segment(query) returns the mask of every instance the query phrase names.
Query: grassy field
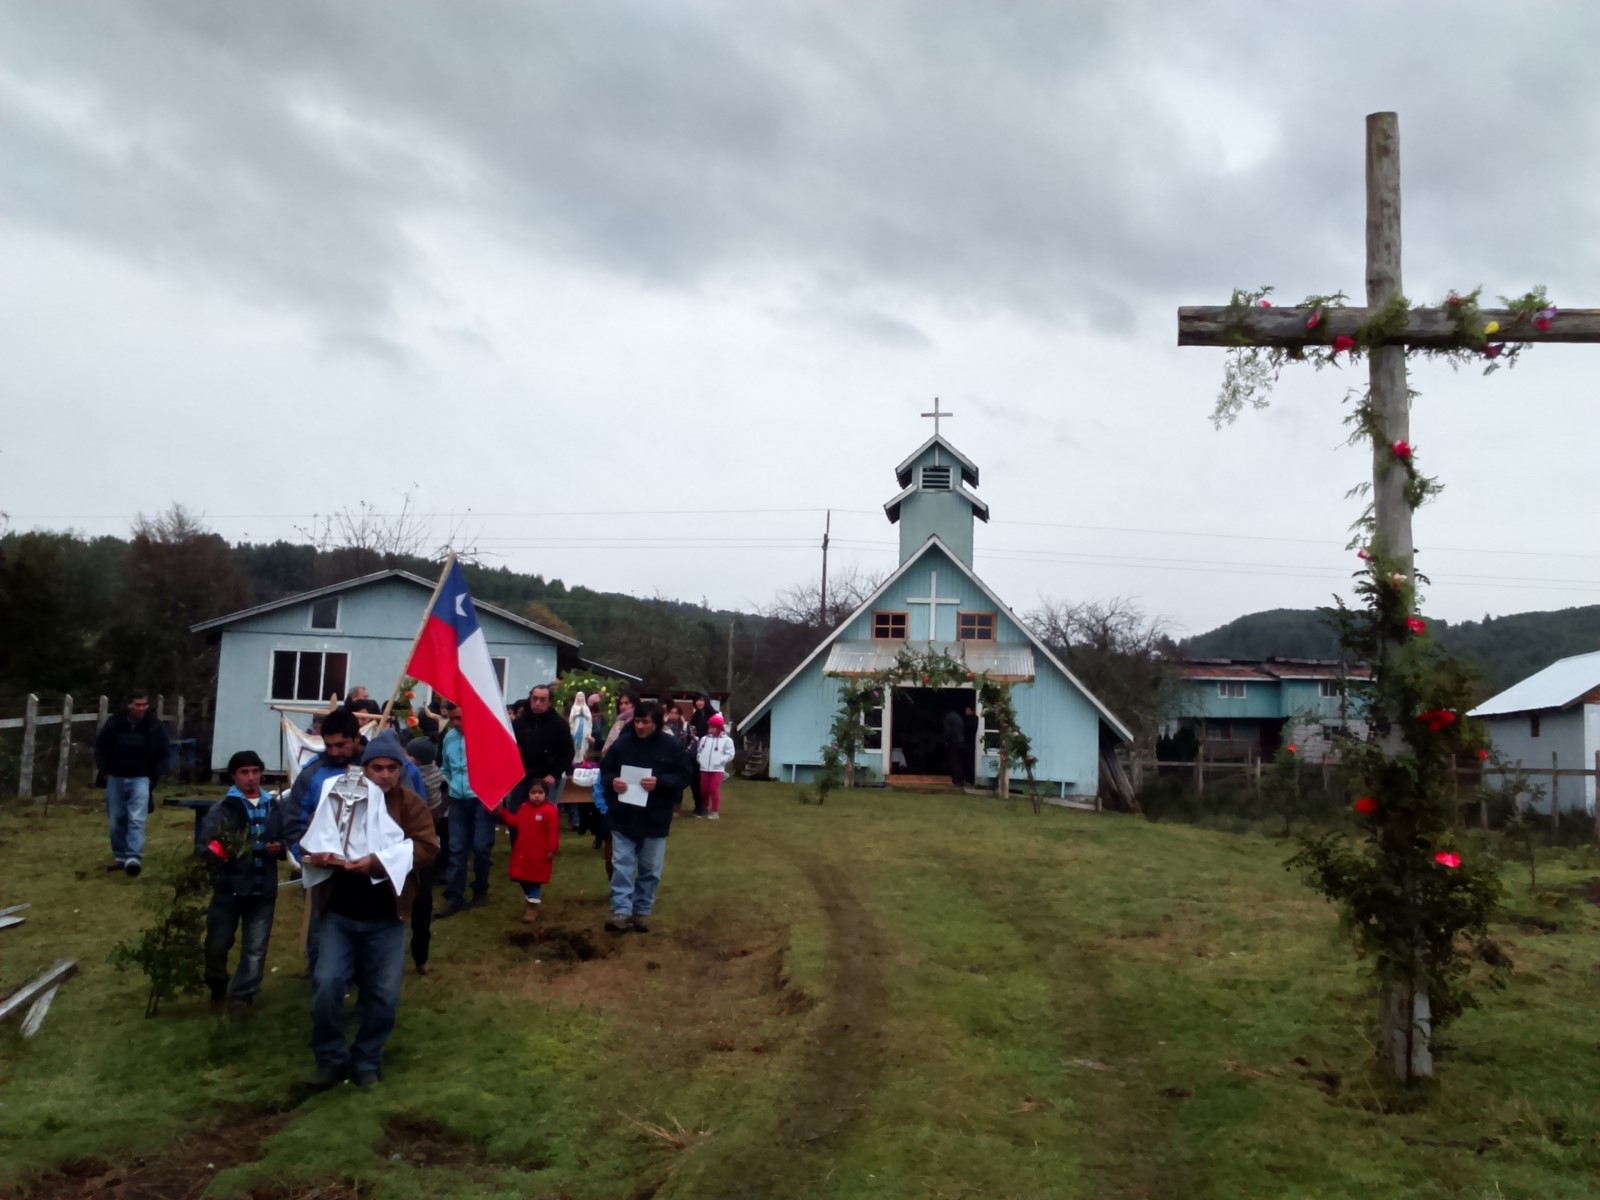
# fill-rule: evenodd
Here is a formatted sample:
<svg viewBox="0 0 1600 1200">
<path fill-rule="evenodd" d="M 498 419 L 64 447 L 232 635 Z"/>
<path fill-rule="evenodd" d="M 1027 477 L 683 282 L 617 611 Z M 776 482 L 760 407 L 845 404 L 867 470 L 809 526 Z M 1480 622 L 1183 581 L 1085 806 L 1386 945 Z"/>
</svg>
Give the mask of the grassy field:
<svg viewBox="0 0 1600 1200">
<path fill-rule="evenodd" d="M 0 903 L 33 902 L 28 923 L 0 933 L 0 992 L 63 954 L 82 961 L 35 1040 L 0 1029 L 0 1196 L 457 1197 L 1587 1197 L 1600 1193 L 1599 869 L 1591 851 L 1569 851 L 1541 866 L 1538 904 L 1510 865 L 1511 914 L 1494 936 L 1518 967 L 1509 984 L 1451 1029 L 1435 1092 L 1395 1096 L 1373 1074 L 1366 989 L 1328 906 L 1283 869 L 1285 842 L 967 797 L 836 793 L 825 808 L 797 804 L 791 787 L 733 784 L 724 821 L 675 824 L 654 933 L 605 936 L 604 874 L 587 842 L 569 841 L 558 863 L 538 940 L 524 936 L 500 849 L 492 903 L 436 926 L 433 974 L 407 977 L 385 1080 L 371 1092 L 306 1090 L 309 984 L 297 978 L 302 900 L 292 889 L 281 900 L 264 995 L 247 1019 L 213 1017 L 203 999 L 180 1000 L 143 1019 L 143 980 L 106 966 L 108 948 L 147 920 L 136 899 L 155 882 L 106 874 L 103 817 L 70 810 L 0 817 Z M 186 813 L 152 818 L 154 842 L 176 850 L 190 834 Z"/>
</svg>

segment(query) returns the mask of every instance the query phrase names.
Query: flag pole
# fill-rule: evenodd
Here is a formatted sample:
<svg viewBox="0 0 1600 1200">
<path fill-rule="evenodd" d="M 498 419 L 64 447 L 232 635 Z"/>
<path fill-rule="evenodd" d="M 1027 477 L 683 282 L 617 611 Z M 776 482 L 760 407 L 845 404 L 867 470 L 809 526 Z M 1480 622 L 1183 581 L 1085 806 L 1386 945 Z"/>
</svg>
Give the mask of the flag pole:
<svg viewBox="0 0 1600 1200">
<path fill-rule="evenodd" d="M 416 634 L 405 656 L 400 674 L 376 725 L 375 732 L 382 732 L 390 721 L 391 713 L 408 673 L 410 664 L 425 631 L 433 608 L 442 591 L 449 573 L 457 558 L 453 548 L 448 554 L 439 578 L 425 608 Z"/>
</svg>

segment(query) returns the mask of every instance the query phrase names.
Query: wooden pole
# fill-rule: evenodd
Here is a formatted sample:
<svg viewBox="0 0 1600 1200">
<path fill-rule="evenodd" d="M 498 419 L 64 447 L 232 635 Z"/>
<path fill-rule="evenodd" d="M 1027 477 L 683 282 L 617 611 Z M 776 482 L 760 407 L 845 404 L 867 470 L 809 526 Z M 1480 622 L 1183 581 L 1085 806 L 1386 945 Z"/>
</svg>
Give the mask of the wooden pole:
<svg viewBox="0 0 1600 1200">
<path fill-rule="evenodd" d="M 820 619 L 822 628 L 826 631 L 829 627 L 827 605 L 827 589 L 828 555 L 831 531 L 831 509 L 827 509 L 824 536 L 821 543 L 822 559 L 820 594 Z"/>
<path fill-rule="evenodd" d="M 448 555 L 438 580 L 425 608 L 416 633 L 405 657 L 400 674 L 376 724 L 374 734 L 382 732 L 389 722 L 392 710 L 406 678 L 411 661 L 424 633 L 433 608 L 442 590 L 450 571 L 457 559 L 453 549 Z M 459 697 L 450 698 L 459 702 Z"/>
<path fill-rule="evenodd" d="M 1551 804 L 1552 806 L 1551 821 L 1552 838 L 1559 836 L 1560 816 L 1559 752 L 1552 750 Z"/>
<path fill-rule="evenodd" d="M 19 768 L 18 799 L 31 799 L 38 712 L 38 696 L 31 693 L 26 697 L 21 754 Z"/>
<path fill-rule="evenodd" d="M 1404 345 L 1375 348 L 1369 354 L 1370 406 L 1379 431 L 1372 440 L 1373 494 L 1376 548 L 1411 576 L 1414 568 L 1412 513 L 1406 499 L 1407 474 L 1390 447 L 1398 441 L 1409 441 L 1409 398 Z M 1398 116 L 1393 112 L 1368 114 L 1366 126 L 1366 298 L 1369 309 L 1381 309 L 1403 293 L 1401 195 Z M 1386 982 L 1381 1023 L 1394 1075 L 1401 1080 L 1432 1077 L 1431 1012 L 1427 988 L 1404 963 Z M 1393 653 L 1393 644 L 1380 647 L 1380 654 Z M 1402 748 L 1397 733 L 1391 751 Z M 1401 885 L 1409 892 L 1412 881 L 1404 880 Z"/>
<path fill-rule="evenodd" d="M 64 697 L 61 718 L 61 738 L 58 755 L 55 797 L 64 800 L 67 790 L 72 744 L 72 726 L 73 702 L 69 694 Z M 48 798 L 45 809 L 48 813 Z"/>
</svg>

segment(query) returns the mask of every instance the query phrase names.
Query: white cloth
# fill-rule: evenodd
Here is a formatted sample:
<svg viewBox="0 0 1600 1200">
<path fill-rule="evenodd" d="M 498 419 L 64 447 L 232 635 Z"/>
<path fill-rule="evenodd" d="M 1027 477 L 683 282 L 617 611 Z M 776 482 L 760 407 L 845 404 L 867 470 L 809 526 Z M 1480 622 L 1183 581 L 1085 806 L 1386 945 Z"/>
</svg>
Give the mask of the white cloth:
<svg viewBox="0 0 1600 1200">
<path fill-rule="evenodd" d="M 398 897 L 413 866 L 414 844 L 390 815 L 382 791 L 370 780 L 366 780 L 367 798 L 353 802 L 357 810 L 351 826 L 348 846 L 342 845 L 339 832 L 341 800 L 332 795 L 333 788 L 344 777 L 334 776 L 324 781 L 313 818 L 301 840 L 302 856 L 315 853 L 332 853 L 351 860 L 370 854 L 375 855 L 383 866 L 387 878 L 372 877 L 373 885 L 388 882 Z M 340 869 L 307 865 L 303 867 L 303 885 L 308 890 L 331 878 Z"/>
<path fill-rule="evenodd" d="M 732 738 L 724 733 L 716 736 L 708 735 L 700 740 L 696 753 L 697 764 L 703 772 L 724 772 L 726 767 L 736 755 L 736 748 Z"/>
</svg>

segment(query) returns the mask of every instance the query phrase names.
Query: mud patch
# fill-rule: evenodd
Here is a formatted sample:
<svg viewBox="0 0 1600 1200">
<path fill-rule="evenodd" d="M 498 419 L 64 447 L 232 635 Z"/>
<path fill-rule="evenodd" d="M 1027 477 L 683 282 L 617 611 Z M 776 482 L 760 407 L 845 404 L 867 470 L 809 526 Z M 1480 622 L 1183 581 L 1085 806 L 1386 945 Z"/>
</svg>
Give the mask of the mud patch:
<svg viewBox="0 0 1600 1200">
<path fill-rule="evenodd" d="M 584 963 L 609 957 L 617 950 L 615 943 L 601 940 L 586 930 L 549 927 L 514 931 L 506 935 L 506 942 L 513 947 L 526 951 L 541 962 L 568 963 Z"/>
<path fill-rule="evenodd" d="M 513 1157 L 492 1156 L 487 1153 L 481 1143 L 469 1135 L 429 1118 L 401 1116 L 389 1119 L 384 1125 L 384 1139 L 377 1149 L 380 1154 L 391 1161 L 404 1163 L 420 1168 L 443 1168 L 468 1175 L 499 1167 L 517 1167 L 529 1170 L 541 1170 L 549 1164 L 541 1156 L 531 1154 Z"/>
<path fill-rule="evenodd" d="M 289 1120 L 287 1114 L 237 1114 L 209 1129 L 177 1140 L 167 1153 L 114 1163 L 97 1157 L 75 1160 L 23 1181 L 16 1200 L 200 1200 L 220 1172 L 259 1160 L 265 1142 Z M 280 1188 L 255 1193 L 252 1200 L 299 1200 L 303 1197 L 322 1196 L 331 1199 L 363 1195 L 360 1187 L 338 1182 L 284 1190 Z"/>
</svg>

